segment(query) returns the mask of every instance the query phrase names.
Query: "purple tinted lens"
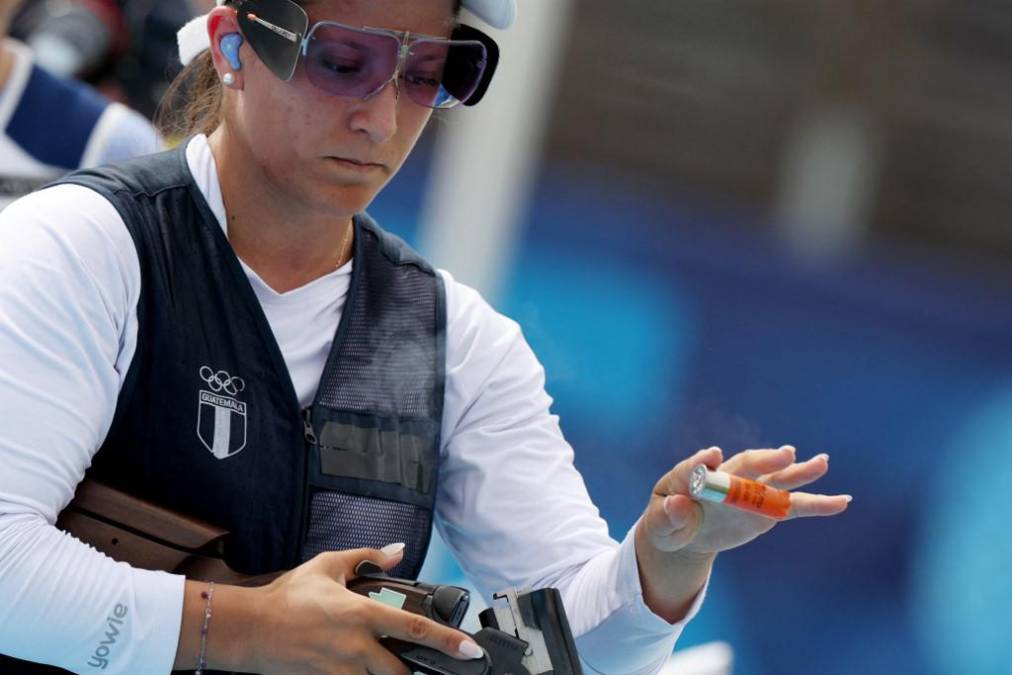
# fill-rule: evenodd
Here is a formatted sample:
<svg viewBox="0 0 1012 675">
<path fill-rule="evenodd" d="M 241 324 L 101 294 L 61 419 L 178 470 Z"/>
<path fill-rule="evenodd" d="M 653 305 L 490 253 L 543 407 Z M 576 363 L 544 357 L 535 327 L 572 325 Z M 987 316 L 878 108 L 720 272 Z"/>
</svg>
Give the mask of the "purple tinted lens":
<svg viewBox="0 0 1012 675">
<path fill-rule="evenodd" d="M 332 25 L 318 25 L 308 42 L 305 63 L 308 78 L 317 87 L 331 94 L 344 97 L 363 98 L 373 93 L 383 86 L 394 74 L 398 60 L 399 42 L 395 37 L 350 29 Z"/>
<path fill-rule="evenodd" d="M 413 101 L 427 107 L 449 107 L 459 102 L 466 102 L 478 87 L 484 75 L 487 61 L 485 47 L 479 43 L 461 41 L 453 42 L 422 39 L 414 42 L 404 68 L 403 80 L 405 90 Z"/>
<path fill-rule="evenodd" d="M 403 84 L 405 91 L 413 101 L 427 107 L 436 107 L 437 101 L 442 85 L 449 55 L 448 42 L 419 40 L 413 43 L 404 67 Z"/>
</svg>

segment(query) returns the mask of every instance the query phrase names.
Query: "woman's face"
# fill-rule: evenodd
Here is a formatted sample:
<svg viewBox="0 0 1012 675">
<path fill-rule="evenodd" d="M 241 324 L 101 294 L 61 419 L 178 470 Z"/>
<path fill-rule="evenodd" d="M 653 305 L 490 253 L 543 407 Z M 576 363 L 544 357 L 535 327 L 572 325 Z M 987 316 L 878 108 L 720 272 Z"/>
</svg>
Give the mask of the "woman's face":
<svg viewBox="0 0 1012 675">
<path fill-rule="evenodd" d="M 286 83 L 274 76 L 245 43 L 239 52 L 243 62 L 241 89 L 227 108 L 226 119 L 230 133 L 238 136 L 263 172 L 269 189 L 311 211 L 347 216 L 363 211 L 403 164 L 433 111 L 417 104 L 404 94 L 399 97 L 392 82 L 381 93 L 366 101 L 333 97 L 310 84 L 301 60 L 292 81 Z M 453 0 L 315 0 L 302 3 L 312 23 L 328 19 L 355 27 L 366 26 L 448 37 L 453 29 Z"/>
</svg>

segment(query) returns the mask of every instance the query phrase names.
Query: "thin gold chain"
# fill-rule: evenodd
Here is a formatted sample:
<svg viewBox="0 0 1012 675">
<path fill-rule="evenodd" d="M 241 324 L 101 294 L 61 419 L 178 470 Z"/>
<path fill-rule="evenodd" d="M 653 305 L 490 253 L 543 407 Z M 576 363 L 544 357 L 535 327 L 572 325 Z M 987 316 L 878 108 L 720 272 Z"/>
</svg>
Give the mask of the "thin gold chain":
<svg viewBox="0 0 1012 675">
<path fill-rule="evenodd" d="M 351 254 L 350 245 L 352 242 L 352 237 L 354 230 L 354 221 L 348 227 L 346 235 L 342 241 L 338 263 L 335 268 L 341 268 L 348 261 L 344 258 Z"/>
</svg>

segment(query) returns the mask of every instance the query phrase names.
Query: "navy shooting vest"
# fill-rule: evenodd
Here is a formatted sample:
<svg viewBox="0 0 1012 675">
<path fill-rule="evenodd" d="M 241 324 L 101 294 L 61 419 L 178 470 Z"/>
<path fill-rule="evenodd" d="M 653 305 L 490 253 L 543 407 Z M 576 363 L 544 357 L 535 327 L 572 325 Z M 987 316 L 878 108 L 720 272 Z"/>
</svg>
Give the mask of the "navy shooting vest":
<svg viewBox="0 0 1012 675">
<path fill-rule="evenodd" d="M 188 169 L 184 147 L 115 166 L 77 172 L 60 182 L 88 187 L 107 198 L 121 214 L 136 247 L 141 270 L 137 348 L 119 398 L 112 426 L 88 473 L 93 478 L 182 513 L 213 523 L 233 533 L 224 555 L 230 567 L 250 575 L 294 567 L 323 551 L 406 543 L 405 557 L 392 574 L 415 579 L 423 562 L 431 534 L 437 480 L 445 372 L 445 291 L 441 277 L 402 241 L 384 232 L 366 214 L 354 218 L 354 269 L 343 313 L 312 407 L 301 410 L 279 347 L 240 263 Z M 0 672 L 54 672 L 15 665 L 9 671 L 0 656 Z"/>
</svg>

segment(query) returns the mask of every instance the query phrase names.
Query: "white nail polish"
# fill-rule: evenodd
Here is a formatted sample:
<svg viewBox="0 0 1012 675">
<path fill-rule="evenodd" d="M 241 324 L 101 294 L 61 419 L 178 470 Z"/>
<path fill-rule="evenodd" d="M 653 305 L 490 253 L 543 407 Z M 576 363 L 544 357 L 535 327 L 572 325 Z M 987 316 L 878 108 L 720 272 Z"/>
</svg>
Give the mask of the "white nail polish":
<svg viewBox="0 0 1012 675">
<path fill-rule="evenodd" d="M 484 652 L 478 644 L 470 640 L 461 640 L 458 650 L 460 653 L 469 659 L 478 659 L 484 657 Z"/>
<path fill-rule="evenodd" d="M 388 557 L 394 557 L 398 555 L 403 551 L 405 547 L 405 543 L 394 543 L 386 546 L 381 549 L 381 552 Z"/>
</svg>

